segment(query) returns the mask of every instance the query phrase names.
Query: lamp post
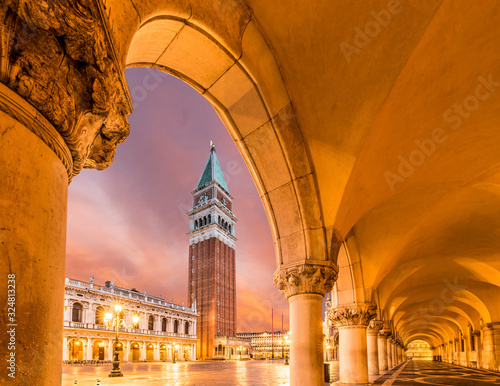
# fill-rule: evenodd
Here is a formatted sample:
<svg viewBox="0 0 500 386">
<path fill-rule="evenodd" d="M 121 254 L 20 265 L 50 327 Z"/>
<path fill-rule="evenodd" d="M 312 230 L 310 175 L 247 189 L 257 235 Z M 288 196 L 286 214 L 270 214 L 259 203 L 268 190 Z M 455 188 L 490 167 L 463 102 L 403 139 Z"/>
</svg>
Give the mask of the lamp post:
<svg viewBox="0 0 500 386">
<path fill-rule="evenodd" d="M 285 352 L 285 361 L 284 365 L 289 365 L 289 357 L 288 352 Z M 285 336 L 286 346 L 289 347 L 289 341 L 290 339 L 288 334 Z"/>
<path fill-rule="evenodd" d="M 123 315 L 122 305 L 116 303 L 113 308 L 114 308 L 114 314 L 112 310 L 109 310 L 105 313 L 104 320 L 108 329 L 115 329 L 116 334 L 115 336 L 114 353 L 113 368 L 108 377 L 123 377 L 123 374 L 120 369 L 119 364 L 119 353 L 118 349 L 119 345 L 119 327 L 126 327 L 124 322 Z M 135 315 L 133 317 L 133 323 L 137 324 L 139 320 L 139 316 Z"/>
<path fill-rule="evenodd" d="M 172 363 L 176 363 L 176 357 L 177 345 L 176 343 L 172 345 L 173 347 L 173 359 Z"/>
</svg>

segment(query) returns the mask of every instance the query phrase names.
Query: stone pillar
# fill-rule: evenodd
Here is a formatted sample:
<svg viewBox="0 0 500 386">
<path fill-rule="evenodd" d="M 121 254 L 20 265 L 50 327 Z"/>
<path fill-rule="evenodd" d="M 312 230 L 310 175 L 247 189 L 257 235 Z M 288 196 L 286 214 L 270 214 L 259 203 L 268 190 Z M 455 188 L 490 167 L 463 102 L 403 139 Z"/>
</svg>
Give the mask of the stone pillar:
<svg viewBox="0 0 500 386">
<path fill-rule="evenodd" d="M 388 365 L 387 344 L 387 339 L 390 333 L 391 332 L 387 330 L 383 330 L 379 332 L 378 339 L 379 362 L 379 371 L 387 371 L 388 369 Z"/>
<path fill-rule="evenodd" d="M 142 361 L 146 360 L 146 344 L 145 342 L 141 342 L 140 345 L 140 361 Z"/>
<path fill-rule="evenodd" d="M 123 360 L 126 362 L 130 361 L 130 355 L 131 343 L 130 341 L 126 341 L 123 346 L 124 351 L 124 355 Z"/>
<path fill-rule="evenodd" d="M 107 360 L 113 360 L 114 350 L 114 341 L 113 339 L 109 339 L 108 343 L 107 356 Z"/>
<path fill-rule="evenodd" d="M 307 385 L 314 386 L 324 386 L 323 349 L 322 312 L 322 304 L 323 296 L 332 289 L 339 270 L 329 262 L 308 260 L 296 264 L 282 265 L 274 275 L 274 282 L 282 293 L 286 294 L 290 307 L 290 386 L 297 386 Z"/>
<path fill-rule="evenodd" d="M 367 331 L 367 344 L 368 366 L 368 371 L 369 375 L 379 375 L 379 361 L 378 338 L 378 334 L 380 330 L 383 326 L 383 321 L 373 320 L 369 324 Z"/>
<path fill-rule="evenodd" d="M 156 361 L 159 361 L 160 359 L 160 345 L 158 342 L 154 344 L 154 358 L 152 358 Z"/>
<path fill-rule="evenodd" d="M 88 360 L 92 360 L 93 358 L 93 339 L 89 338 L 87 340 L 87 352 L 86 359 Z"/>
<path fill-rule="evenodd" d="M 393 346 L 393 350 L 394 366 L 397 366 L 400 362 L 399 363 L 398 348 L 398 342 L 399 341 L 395 340 Z"/>
<path fill-rule="evenodd" d="M 372 318 L 376 316 L 376 307 L 371 304 L 361 304 L 355 304 L 340 306 L 329 311 L 328 317 L 339 330 L 339 374 L 341 383 L 369 383 L 367 349 L 367 337 L 366 332 L 368 324 Z"/>
<path fill-rule="evenodd" d="M 474 337 L 476 356 L 476 368 L 481 368 L 482 366 L 482 354 L 480 338 L 480 332 L 478 331 L 474 331 Z"/>
<path fill-rule="evenodd" d="M 63 360 L 69 360 L 68 345 L 68 339 L 65 335 L 63 338 Z"/>
<path fill-rule="evenodd" d="M 489 323 L 482 327 L 483 335 L 483 345 L 484 349 L 483 356 L 483 364 L 484 368 L 491 370 L 498 371 L 500 364 L 500 323 Z"/>
<path fill-rule="evenodd" d="M 131 103 L 120 62 L 114 55 L 97 2 L 84 2 L 76 0 L 49 2 L 13 0 L 0 6 L 0 17 L 2 21 L 2 46 L 0 58 L 0 196 L 0 277 L 7 286 L 7 279 L 15 280 L 16 296 L 16 315 L 11 322 L 3 312 L 0 321 L 3 327 L 15 322 L 16 351 L 15 384 L 59 385 L 62 377 L 63 337 L 67 196 L 68 182 L 84 167 L 103 169 L 111 163 L 117 145 L 125 139 L 129 130 L 126 116 L 131 112 Z M 10 336 L 6 330 L 0 336 L 0 346 L 4 351 L 8 346 Z M 0 384 L 8 384 L 13 381 L 6 370 L 0 373 Z M 7 306 L 7 290 L 0 293 L 2 308 Z"/>
</svg>

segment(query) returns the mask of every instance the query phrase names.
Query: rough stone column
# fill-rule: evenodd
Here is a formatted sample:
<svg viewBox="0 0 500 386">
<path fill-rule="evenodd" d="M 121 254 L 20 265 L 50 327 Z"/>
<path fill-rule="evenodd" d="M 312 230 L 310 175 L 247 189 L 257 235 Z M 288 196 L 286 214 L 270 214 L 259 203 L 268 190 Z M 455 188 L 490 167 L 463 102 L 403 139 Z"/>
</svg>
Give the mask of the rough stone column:
<svg viewBox="0 0 500 386">
<path fill-rule="evenodd" d="M 483 364 L 484 368 L 491 370 L 498 371 L 500 364 L 500 322 L 494 323 L 489 323 L 482 327 L 484 341 L 483 342 L 484 351 L 483 354 Z"/>
<path fill-rule="evenodd" d="M 389 369 L 391 369 L 396 366 L 395 365 L 394 351 L 393 348 L 394 346 L 393 337 L 389 337 L 387 341 L 388 345 L 387 344 L 388 362 Z"/>
<path fill-rule="evenodd" d="M 332 289 L 338 274 L 338 268 L 328 261 L 318 261 L 308 260 L 297 263 L 282 266 L 274 273 L 274 282 L 282 293 L 286 294 L 290 307 L 290 382 L 291 386 L 309 385 L 314 386 L 324 386 L 323 349 L 322 313 L 322 304 L 323 296 Z"/>
<path fill-rule="evenodd" d="M 379 361 L 379 371 L 387 371 L 388 369 L 388 364 L 387 343 L 387 339 L 390 334 L 390 330 L 382 330 L 379 334 L 378 339 Z"/>
<path fill-rule="evenodd" d="M 329 319 L 336 325 L 339 331 L 339 374 L 341 383 L 369 383 L 367 348 L 367 337 L 366 333 L 367 327 L 371 319 L 376 316 L 376 305 L 360 303 L 358 304 L 345 305 L 330 310 L 328 314 Z"/>
<path fill-rule="evenodd" d="M 116 146 L 126 138 L 129 128 L 126 117 L 132 109 L 123 74 L 123 67 L 115 58 L 107 37 L 101 11 L 97 2 L 78 0 L 53 1 L 49 2 L 10 0 L 0 6 L 2 37 L 0 63 L 0 225 L 0 277 L 3 283 L 0 289 L 0 301 L 3 312 L 0 321 L 3 326 L 15 322 L 16 383 L 34 385 L 57 385 L 61 383 L 63 348 L 65 249 L 68 182 L 84 167 L 103 169 L 112 162 Z M 7 308 L 7 275 L 16 280 L 15 315 L 8 321 Z M 7 384 L 12 380 L 7 371 L 0 371 L 0 384 Z M 0 347 L 7 348 L 10 335 L 0 333 Z M 5 361 L 9 353 L 4 349 L 2 357 Z"/>
<path fill-rule="evenodd" d="M 368 366 L 368 371 L 369 375 L 379 375 L 379 359 L 378 338 L 378 334 L 380 330 L 383 326 L 383 321 L 376 320 L 372 320 L 369 324 L 367 330 L 367 344 Z"/>
</svg>

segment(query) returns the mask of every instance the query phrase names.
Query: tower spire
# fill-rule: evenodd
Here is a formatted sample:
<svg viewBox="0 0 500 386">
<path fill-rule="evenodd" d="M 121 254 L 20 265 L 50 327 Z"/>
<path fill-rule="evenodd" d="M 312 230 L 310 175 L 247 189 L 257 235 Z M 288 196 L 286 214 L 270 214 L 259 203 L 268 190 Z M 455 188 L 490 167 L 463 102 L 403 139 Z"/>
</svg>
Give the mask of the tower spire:
<svg viewBox="0 0 500 386">
<path fill-rule="evenodd" d="M 196 190 L 201 188 L 206 185 L 214 181 L 218 183 L 228 194 L 229 191 L 221 168 L 216 154 L 215 147 L 213 141 L 210 141 L 211 147 L 209 156 L 203 171 L 196 187 Z"/>
</svg>

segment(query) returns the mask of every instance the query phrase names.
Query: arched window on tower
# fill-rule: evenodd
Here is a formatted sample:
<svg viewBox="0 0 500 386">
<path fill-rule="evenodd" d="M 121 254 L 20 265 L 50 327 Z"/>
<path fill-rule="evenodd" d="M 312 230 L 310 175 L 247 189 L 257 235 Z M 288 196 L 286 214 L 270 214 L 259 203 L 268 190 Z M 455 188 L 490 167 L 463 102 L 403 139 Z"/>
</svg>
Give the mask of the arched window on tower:
<svg viewBox="0 0 500 386">
<path fill-rule="evenodd" d="M 166 318 L 162 318 L 162 326 L 161 328 L 163 332 L 166 332 L 167 326 L 167 320 Z"/>
<path fill-rule="evenodd" d="M 207 218 L 205 215 L 203 219 L 203 224 L 204 226 L 207 225 Z"/>
<path fill-rule="evenodd" d="M 179 322 L 180 321 L 176 320 L 174 322 L 174 330 L 173 332 L 177 334 L 178 332 Z"/>
<path fill-rule="evenodd" d="M 194 229 L 197 229 L 198 227 L 198 220 L 195 220 L 194 225 Z"/>
<path fill-rule="evenodd" d="M 189 333 L 189 323 L 187 322 L 185 322 L 185 332 L 184 332 L 187 336 Z"/>
<path fill-rule="evenodd" d="M 154 318 L 151 314 L 148 319 L 148 330 L 153 330 L 154 328 Z"/>
<path fill-rule="evenodd" d="M 72 317 L 72 321 L 75 322 L 82 322 L 82 314 L 83 306 L 79 303 L 75 303 L 73 304 Z"/>
<path fill-rule="evenodd" d="M 212 223 L 211 222 L 211 214 L 208 214 L 208 224 Z"/>
<path fill-rule="evenodd" d="M 229 224 L 228 230 L 230 234 L 231 232 L 231 226 Z"/>
</svg>

